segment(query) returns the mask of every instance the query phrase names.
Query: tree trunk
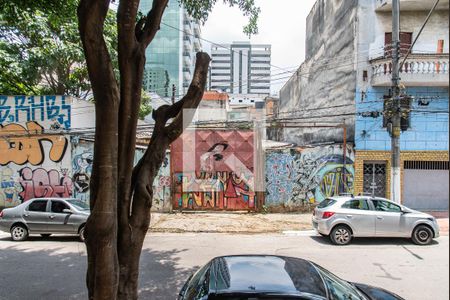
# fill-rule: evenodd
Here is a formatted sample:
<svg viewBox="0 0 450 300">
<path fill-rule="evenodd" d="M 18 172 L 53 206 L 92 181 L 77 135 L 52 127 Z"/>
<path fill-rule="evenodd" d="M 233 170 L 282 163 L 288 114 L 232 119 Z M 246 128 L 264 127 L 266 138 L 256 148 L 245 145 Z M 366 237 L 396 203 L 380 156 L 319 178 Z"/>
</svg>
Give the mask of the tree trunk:
<svg viewBox="0 0 450 300">
<path fill-rule="evenodd" d="M 162 106 L 153 112 L 155 127 L 148 147 L 143 157 L 133 169 L 136 139 L 136 129 L 141 98 L 142 81 L 145 62 L 145 50 L 159 29 L 162 16 L 169 0 L 154 0 L 152 8 L 146 17 L 136 22 L 138 0 L 120 1 L 117 17 L 118 21 L 119 43 L 118 53 L 120 74 L 120 89 L 115 78 L 111 61 L 103 36 L 103 27 L 110 0 L 81 0 L 78 8 L 79 30 L 85 54 L 96 107 L 96 126 L 93 169 L 91 177 L 90 197 L 91 213 L 86 224 L 85 232 L 88 257 L 87 283 L 89 299 L 138 299 L 139 263 L 142 247 L 150 222 L 150 211 L 152 204 L 153 191 L 152 186 L 169 146 L 183 131 L 183 109 L 195 109 L 200 102 L 206 85 L 207 72 L 210 59 L 206 53 L 198 53 L 193 79 L 186 96 L 175 104 Z"/>
</svg>

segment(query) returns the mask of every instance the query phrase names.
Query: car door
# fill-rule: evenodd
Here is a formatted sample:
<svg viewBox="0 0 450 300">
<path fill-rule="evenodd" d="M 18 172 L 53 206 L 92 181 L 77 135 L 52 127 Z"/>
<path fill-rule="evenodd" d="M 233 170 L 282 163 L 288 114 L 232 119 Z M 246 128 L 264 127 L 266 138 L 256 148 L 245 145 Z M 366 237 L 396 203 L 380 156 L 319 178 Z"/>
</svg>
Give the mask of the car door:
<svg viewBox="0 0 450 300">
<path fill-rule="evenodd" d="M 50 207 L 49 226 L 48 224 L 49 231 L 56 233 L 67 233 L 74 232 L 73 224 L 70 224 L 69 220 L 71 213 L 64 212 L 64 208 L 70 210 L 70 207 L 64 202 L 60 200 L 56 200 L 52 199 L 51 202 Z"/>
<path fill-rule="evenodd" d="M 376 215 L 376 236 L 393 237 L 403 237 L 403 229 L 405 226 L 405 219 L 403 215 L 402 210 L 400 206 L 390 201 L 379 199 L 372 199 Z"/>
<path fill-rule="evenodd" d="M 375 236 L 375 216 L 373 211 L 371 210 L 367 199 L 362 198 L 360 199 L 352 199 L 345 202 L 341 207 L 341 212 L 346 220 L 352 225 L 353 231 L 354 236 Z"/>
<path fill-rule="evenodd" d="M 47 212 L 48 200 L 46 199 L 38 199 L 34 200 L 31 200 L 29 205 L 25 209 L 23 212 L 23 219 L 25 220 L 26 224 L 31 232 L 45 232 L 48 230 L 49 214 L 48 210 Z"/>
</svg>

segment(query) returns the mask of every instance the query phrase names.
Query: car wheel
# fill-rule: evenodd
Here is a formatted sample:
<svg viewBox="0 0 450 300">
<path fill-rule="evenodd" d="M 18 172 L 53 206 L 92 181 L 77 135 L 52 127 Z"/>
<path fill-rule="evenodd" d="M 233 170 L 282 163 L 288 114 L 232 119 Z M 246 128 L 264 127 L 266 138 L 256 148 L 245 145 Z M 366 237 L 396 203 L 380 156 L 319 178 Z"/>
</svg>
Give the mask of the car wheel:
<svg viewBox="0 0 450 300">
<path fill-rule="evenodd" d="M 40 233 L 41 237 L 46 238 L 50 237 L 52 235 L 50 234 L 41 234 Z"/>
<path fill-rule="evenodd" d="M 338 245 L 346 245 L 350 243 L 352 239 L 352 233 L 349 227 L 342 225 L 338 225 L 331 231 L 330 238 L 333 244 Z"/>
<path fill-rule="evenodd" d="M 412 236 L 412 240 L 415 244 L 420 245 L 426 245 L 430 244 L 433 238 L 433 233 L 431 229 L 427 226 L 423 225 L 418 225 L 414 230 Z"/>
<path fill-rule="evenodd" d="M 84 226 L 80 228 L 79 233 L 79 239 L 81 242 L 85 242 L 85 226 Z"/>
<path fill-rule="evenodd" d="M 23 225 L 14 225 L 11 229 L 11 237 L 13 241 L 23 241 L 27 239 L 28 237 L 28 229 Z"/>
</svg>

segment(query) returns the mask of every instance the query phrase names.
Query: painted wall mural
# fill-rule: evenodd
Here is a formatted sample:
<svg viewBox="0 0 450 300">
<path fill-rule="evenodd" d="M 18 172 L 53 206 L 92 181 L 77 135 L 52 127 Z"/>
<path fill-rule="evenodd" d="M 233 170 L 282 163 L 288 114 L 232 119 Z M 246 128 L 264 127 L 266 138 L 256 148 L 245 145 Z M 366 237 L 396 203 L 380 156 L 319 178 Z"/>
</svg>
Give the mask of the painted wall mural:
<svg viewBox="0 0 450 300">
<path fill-rule="evenodd" d="M 354 157 L 354 153 L 352 148 L 348 146 L 344 169 L 344 160 L 342 146 L 336 145 L 304 149 L 294 149 L 270 151 L 266 154 L 266 191 L 265 204 L 268 206 L 300 206 L 306 203 L 310 203 L 319 202 L 330 196 L 337 195 L 341 193 L 353 193 L 353 187 L 354 169 L 353 165 Z"/>
<path fill-rule="evenodd" d="M 13 207 L 34 197 L 70 197 L 73 193 L 73 184 L 71 176 L 71 146 L 69 142 L 69 136 L 59 132 L 70 129 L 71 123 L 71 98 L 62 96 L 0 96 L 0 155 L 0 207 Z"/>
<path fill-rule="evenodd" d="M 170 154 L 167 152 L 166 156 L 158 173 L 154 180 L 153 187 L 153 200 L 152 211 L 171 211 L 171 191 L 172 185 L 170 173 Z"/>
<path fill-rule="evenodd" d="M 73 196 L 78 199 L 87 202 L 89 201 L 90 189 L 89 185 L 92 171 L 93 155 L 93 149 L 94 147 L 93 142 L 81 140 L 77 138 L 72 138 L 72 164 Z"/>
<path fill-rule="evenodd" d="M 173 143 L 171 151 L 174 186 L 173 209 L 207 210 L 250 210 L 255 209 L 256 195 L 253 188 L 254 177 L 253 172 L 254 168 L 253 161 L 254 154 L 253 143 L 254 136 L 252 131 L 240 130 L 198 130 L 185 132 L 178 140 Z"/>
</svg>

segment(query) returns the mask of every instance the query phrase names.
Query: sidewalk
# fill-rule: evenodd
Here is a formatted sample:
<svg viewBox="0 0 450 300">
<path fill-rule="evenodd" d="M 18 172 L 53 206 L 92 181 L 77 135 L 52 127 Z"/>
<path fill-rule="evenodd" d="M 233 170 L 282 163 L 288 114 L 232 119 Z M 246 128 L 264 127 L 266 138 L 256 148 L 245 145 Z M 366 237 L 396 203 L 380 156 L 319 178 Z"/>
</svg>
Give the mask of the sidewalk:
<svg viewBox="0 0 450 300">
<path fill-rule="evenodd" d="M 176 213 L 170 214 L 156 213 L 152 213 L 150 228 L 150 232 L 173 232 L 177 233 L 192 232 L 225 233 L 245 233 L 249 234 L 262 233 L 280 233 L 284 231 L 293 231 L 312 230 L 311 220 L 312 214 L 291 213 L 281 214 L 277 213 L 265 214 L 243 213 L 212 213 L 202 212 L 194 213 L 191 212 L 187 213 Z M 438 219 L 441 235 L 449 235 L 449 218 Z"/>
<path fill-rule="evenodd" d="M 197 232 L 220 233 L 276 233 L 286 231 L 312 230 L 311 221 L 312 214 L 265 214 L 243 213 L 208 213 L 201 212 L 197 213 L 176 213 L 172 214 L 152 213 L 150 231 L 155 232 Z"/>
</svg>

